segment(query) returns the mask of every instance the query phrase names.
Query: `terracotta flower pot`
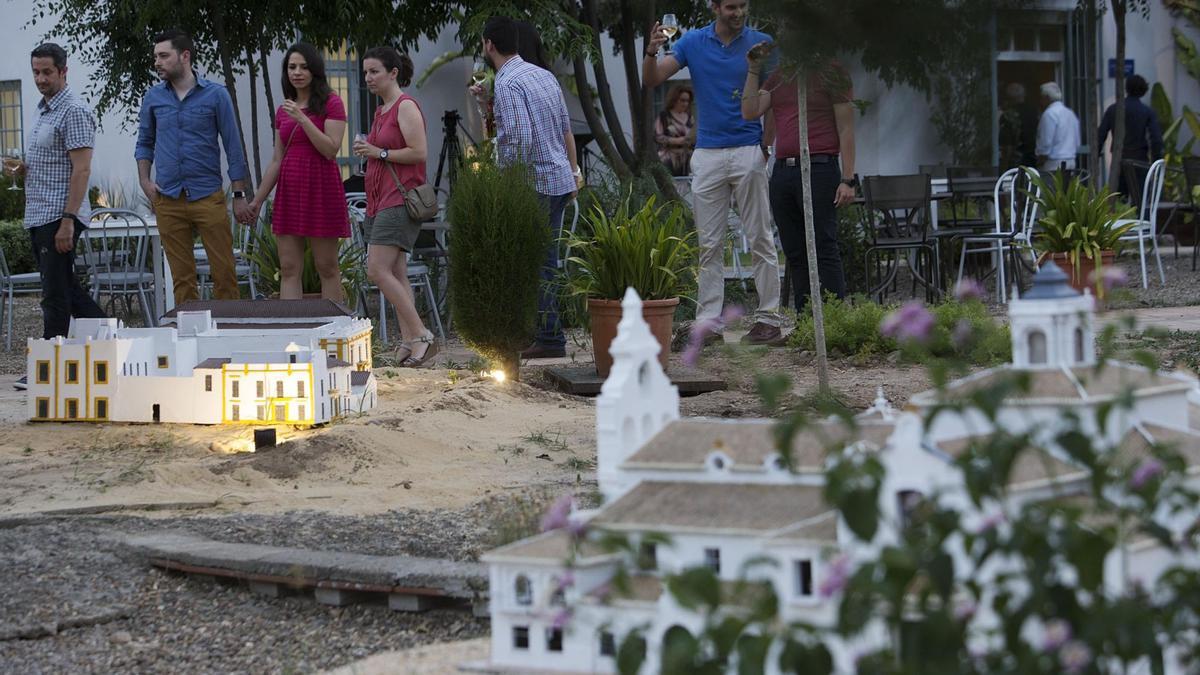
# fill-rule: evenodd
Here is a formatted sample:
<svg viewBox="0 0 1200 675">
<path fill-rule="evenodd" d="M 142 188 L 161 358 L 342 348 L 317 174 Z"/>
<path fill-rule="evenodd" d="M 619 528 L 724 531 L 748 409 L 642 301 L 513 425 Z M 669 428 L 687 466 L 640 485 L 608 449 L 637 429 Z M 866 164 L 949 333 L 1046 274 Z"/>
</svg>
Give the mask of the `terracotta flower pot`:
<svg viewBox="0 0 1200 675">
<path fill-rule="evenodd" d="M 594 359 L 598 375 L 605 378 L 609 375 L 613 361 L 609 351 L 611 344 L 617 333 L 617 326 L 622 316 L 621 300 L 588 299 L 588 303 Z M 642 314 L 660 345 L 659 361 L 665 371 L 667 370 L 675 308 L 679 303 L 678 297 L 660 300 L 643 300 Z"/>
<path fill-rule="evenodd" d="M 1074 266 L 1066 253 L 1047 253 L 1043 258 L 1048 256 L 1069 278 L 1069 282 L 1072 287 L 1081 292 L 1086 288 L 1090 288 L 1097 299 L 1103 299 L 1105 293 L 1104 284 L 1095 278 L 1096 265 L 1094 260 L 1081 256 L 1078 267 Z M 1107 268 L 1114 264 L 1115 252 L 1109 250 L 1101 252 L 1101 262 L 1103 268 Z"/>
</svg>

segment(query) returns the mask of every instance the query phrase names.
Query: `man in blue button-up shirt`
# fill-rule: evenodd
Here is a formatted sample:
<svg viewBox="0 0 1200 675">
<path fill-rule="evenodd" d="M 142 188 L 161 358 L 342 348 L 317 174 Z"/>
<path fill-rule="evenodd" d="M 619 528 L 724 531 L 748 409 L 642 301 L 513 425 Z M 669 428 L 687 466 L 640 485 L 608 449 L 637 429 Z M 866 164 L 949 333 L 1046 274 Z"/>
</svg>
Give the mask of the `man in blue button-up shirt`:
<svg viewBox="0 0 1200 675">
<path fill-rule="evenodd" d="M 195 75 L 193 68 L 194 45 L 188 36 L 180 31 L 167 31 L 154 38 L 155 69 L 163 82 L 146 92 L 139 117 L 139 134 L 135 153 L 141 186 L 156 213 L 159 232 L 172 272 L 176 305 L 198 298 L 193 240 L 198 231 L 209 259 L 215 299 L 239 298 L 233 254 L 232 232 L 220 175 L 222 144 L 228 161 L 228 174 L 233 192 L 235 213 L 240 221 L 249 222 L 252 218 L 246 199 L 247 168 L 231 98 L 224 87 Z M 156 174 L 151 178 L 152 164 Z"/>
</svg>

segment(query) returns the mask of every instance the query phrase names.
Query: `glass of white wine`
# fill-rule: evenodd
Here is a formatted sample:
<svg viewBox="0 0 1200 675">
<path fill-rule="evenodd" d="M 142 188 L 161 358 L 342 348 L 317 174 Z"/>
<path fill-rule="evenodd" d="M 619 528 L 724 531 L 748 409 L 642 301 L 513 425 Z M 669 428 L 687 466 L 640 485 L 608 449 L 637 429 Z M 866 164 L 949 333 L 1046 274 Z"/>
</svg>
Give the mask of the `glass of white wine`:
<svg viewBox="0 0 1200 675">
<path fill-rule="evenodd" d="M 22 162 L 22 153 L 20 149 L 16 148 L 9 148 L 5 153 L 3 161 L 5 168 L 11 171 L 10 184 L 9 191 L 19 191 L 22 189 L 17 185 L 16 174 Z"/>
<path fill-rule="evenodd" d="M 668 46 L 664 53 L 671 54 L 669 44 L 678 32 L 679 28 L 676 16 L 672 13 L 668 13 L 663 16 L 661 23 L 661 28 L 668 40 Z"/>
<path fill-rule="evenodd" d="M 475 61 L 473 67 L 471 78 L 472 84 L 476 86 L 482 86 L 487 78 L 486 64 L 482 61 Z"/>
</svg>

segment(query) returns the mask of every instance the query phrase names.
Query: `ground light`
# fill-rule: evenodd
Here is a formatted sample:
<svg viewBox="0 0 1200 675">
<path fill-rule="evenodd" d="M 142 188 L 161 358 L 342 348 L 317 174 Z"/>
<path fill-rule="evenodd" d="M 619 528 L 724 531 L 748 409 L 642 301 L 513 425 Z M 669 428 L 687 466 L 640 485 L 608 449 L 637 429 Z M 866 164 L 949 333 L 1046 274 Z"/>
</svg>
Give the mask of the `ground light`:
<svg viewBox="0 0 1200 675">
<path fill-rule="evenodd" d="M 490 376 L 498 383 L 502 383 L 506 381 L 507 377 L 506 372 L 502 369 L 495 369 L 491 371 Z"/>
</svg>

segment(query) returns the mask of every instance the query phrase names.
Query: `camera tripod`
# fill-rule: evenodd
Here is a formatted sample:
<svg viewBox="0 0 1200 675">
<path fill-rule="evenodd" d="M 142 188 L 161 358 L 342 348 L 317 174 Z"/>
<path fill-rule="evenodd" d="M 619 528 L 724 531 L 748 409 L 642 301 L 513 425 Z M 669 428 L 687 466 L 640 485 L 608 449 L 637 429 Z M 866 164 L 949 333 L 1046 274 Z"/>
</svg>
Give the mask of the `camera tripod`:
<svg viewBox="0 0 1200 675">
<path fill-rule="evenodd" d="M 458 133 L 460 129 L 471 143 L 476 143 L 462 121 L 461 115 L 455 110 L 446 110 L 442 116 L 443 128 L 443 141 L 439 157 L 434 186 L 435 190 L 440 190 L 444 169 L 448 180 L 446 192 L 451 192 L 457 179 L 458 168 L 462 158 L 462 151 Z"/>
</svg>

